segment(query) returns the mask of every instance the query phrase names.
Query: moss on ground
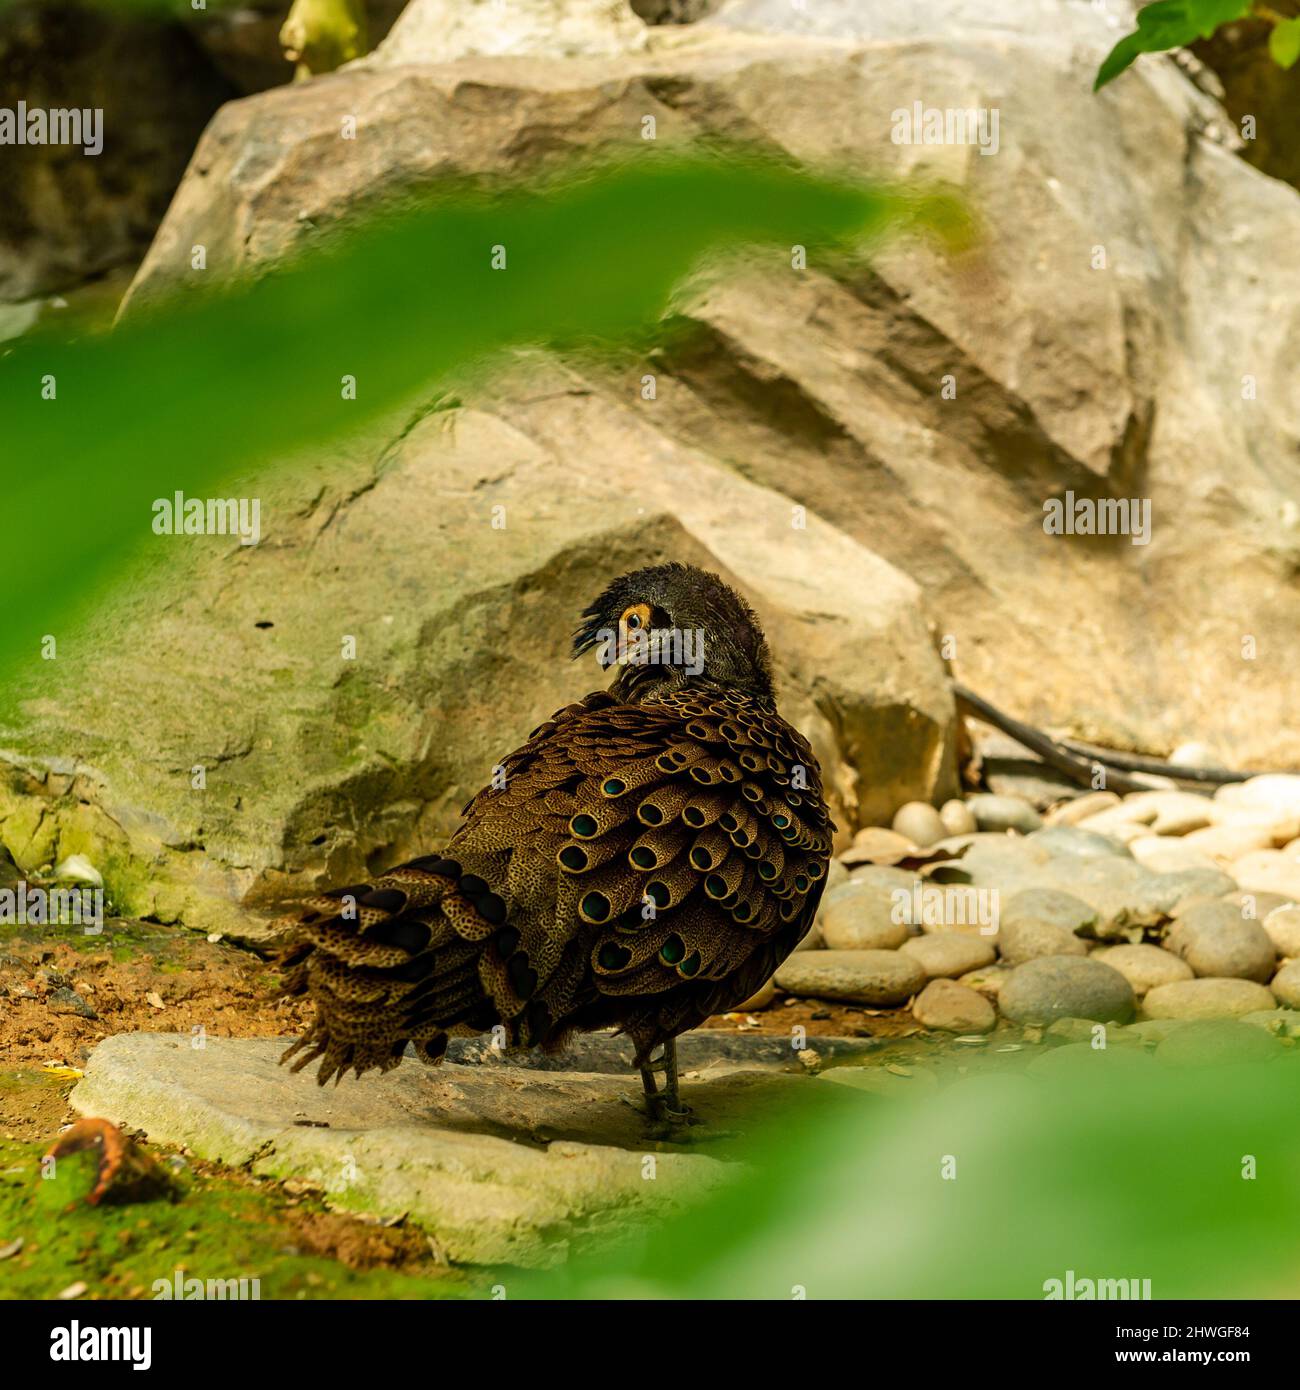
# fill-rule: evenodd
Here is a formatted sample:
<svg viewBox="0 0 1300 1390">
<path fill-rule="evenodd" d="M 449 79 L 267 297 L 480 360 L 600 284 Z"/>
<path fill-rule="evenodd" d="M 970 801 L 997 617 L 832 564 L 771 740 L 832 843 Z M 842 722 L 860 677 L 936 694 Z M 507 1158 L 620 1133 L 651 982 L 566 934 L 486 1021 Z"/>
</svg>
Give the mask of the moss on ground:
<svg viewBox="0 0 1300 1390">
<path fill-rule="evenodd" d="M 422 1258 L 412 1252 L 427 1239 L 418 1231 L 406 1230 L 386 1248 L 383 1227 L 371 1231 L 330 1213 L 313 1199 L 294 1198 L 274 1184 L 254 1182 L 239 1175 L 182 1168 L 174 1177 L 174 1193 L 142 1202 L 88 1206 L 83 1199 L 95 1181 L 96 1155 L 87 1151 L 59 1160 L 52 1177 L 41 1177 L 41 1146 L 0 1139 L 0 1297 L 49 1299 L 77 1284 L 86 1285 L 82 1298 L 154 1298 L 156 1280 L 172 1285 L 177 1269 L 189 1280 L 257 1279 L 261 1299 L 341 1298 L 414 1299 L 466 1296 L 473 1288 L 465 1273 L 440 1268 L 432 1251 Z M 385 1247 L 397 1263 L 357 1269 L 326 1252 L 331 1242 L 360 1254 L 360 1264 L 382 1259 Z"/>
</svg>

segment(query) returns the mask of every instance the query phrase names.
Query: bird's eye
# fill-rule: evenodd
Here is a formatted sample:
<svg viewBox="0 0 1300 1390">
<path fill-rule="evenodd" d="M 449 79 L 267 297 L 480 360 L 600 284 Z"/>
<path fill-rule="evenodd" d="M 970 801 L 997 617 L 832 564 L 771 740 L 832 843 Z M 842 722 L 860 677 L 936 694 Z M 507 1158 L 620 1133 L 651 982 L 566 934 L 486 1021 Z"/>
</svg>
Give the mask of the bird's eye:
<svg viewBox="0 0 1300 1390">
<path fill-rule="evenodd" d="M 651 625 L 651 608 L 649 604 L 641 603 L 629 607 L 623 613 L 620 620 L 623 628 L 628 632 L 649 629 Z"/>
</svg>

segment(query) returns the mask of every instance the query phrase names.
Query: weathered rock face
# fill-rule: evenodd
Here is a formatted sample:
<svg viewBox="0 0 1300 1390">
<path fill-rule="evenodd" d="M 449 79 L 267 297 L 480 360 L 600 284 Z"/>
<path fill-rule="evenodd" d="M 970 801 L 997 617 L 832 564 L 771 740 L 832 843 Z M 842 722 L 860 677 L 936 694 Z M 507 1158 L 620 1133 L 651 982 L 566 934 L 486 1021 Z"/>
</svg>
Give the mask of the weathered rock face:
<svg viewBox="0 0 1300 1390">
<path fill-rule="evenodd" d="M 1224 114 L 1167 62 L 1148 60 L 1096 98 L 1090 78 L 1117 31 L 1088 6 L 824 0 L 801 13 L 782 0 L 743 0 L 692 26 L 592 32 L 597 0 L 562 7 L 584 38 L 563 58 L 552 34 L 485 57 L 468 13 L 449 39 L 443 0 L 416 0 L 379 53 L 333 76 L 224 106 L 209 128 L 136 282 L 133 304 L 186 285 L 196 242 L 216 275 L 256 270 L 378 191 L 445 171 L 514 176 L 561 156 L 640 142 L 651 115 L 661 145 L 723 135 L 893 176 L 940 176 L 961 184 L 988 228 L 977 262 L 954 269 L 920 246 L 886 248 L 869 273 L 819 265 L 781 277 L 741 269 L 686 288 L 661 348 L 624 368 L 522 357 L 450 408 L 354 442 L 337 457 L 263 489 L 265 543 L 191 557 L 192 581 L 165 613 L 139 604 L 103 618 L 98 671 L 52 693 L 5 743 L 32 767 L 5 792 L 3 838 L 22 863 L 106 846 L 127 910 L 228 926 L 234 904 L 369 870 L 436 843 L 503 751 L 550 709 L 593 683 L 566 666 L 563 637 L 578 606 L 614 572 L 670 554 L 719 567 L 749 593 L 770 625 L 791 716 L 810 733 L 827 766 L 842 829 L 887 816 L 904 800 L 942 798 L 952 779 L 951 707 L 919 598 L 953 642 L 959 674 L 1006 709 L 1087 737 L 1160 749 L 1196 733 L 1229 762 L 1300 762 L 1287 658 L 1296 623 L 1300 405 L 1294 390 L 1300 202 L 1207 136 Z M 1150 539 L 1046 534 L 1043 504 L 1063 495 L 1150 501 Z M 996 107 L 998 148 L 893 143 L 894 111 L 926 107 Z M 357 660 L 340 659 L 343 636 L 358 637 Z M 342 116 L 356 117 L 358 139 L 340 139 Z M 792 504 L 807 508 L 807 530 L 790 526 Z M 54 749 L 67 760 L 38 784 Z"/>
<path fill-rule="evenodd" d="M 645 42 L 646 26 L 626 0 L 511 0 L 510 5 L 498 5 L 489 0 L 477 0 L 471 3 L 408 4 L 386 42 L 374 53 L 374 65 L 426 65 L 452 61 L 471 55 L 526 55 L 532 58 L 566 58 L 576 56 L 616 56 Z"/>
<path fill-rule="evenodd" d="M 912 580 L 815 515 L 796 519 L 791 501 L 676 437 L 663 398 L 643 400 L 638 379 L 599 378 L 536 354 L 476 390 L 468 405 L 399 421 L 286 478 L 240 485 L 262 501 L 262 545 L 172 546 L 176 566 L 162 579 L 176 602 L 160 610 L 143 591 L 98 617 L 92 665 L 46 689 L 4 740 L 14 769 L 0 790 L 0 833 L 24 868 L 83 852 L 104 872 L 115 906 L 170 921 L 249 935 L 248 912 L 323 881 L 351 880 L 445 842 L 463 805 L 508 750 L 553 709 L 603 682 L 594 664 L 574 670 L 566 650 L 577 613 L 617 573 L 665 558 L 693 560 L 726 573 L 758 606 L 775 652 L 783 709 L 811 737 L 826 770 L 834 812 L 845 833 L 910 798 L 942 797 L 954 785 L 953 702 Z M 484 147 L 460 164 L 529 166 L 530 158 L 465 92 L 459 71 L 360 67 L 226 108 L 265 120 L 272 144 L 249 160 L 236 153 L 238 127 L 219 117 L 158 247 L 156 266 L 191 235 L 204 240 L 214 267 L 242 268 L 285 247 L 303 204 L 299 178 L 277 165 L 283 156 L 329 200 L 340 99 L 396 158 L 448 168 L 447 149 Z M 568 122 L 591 140 L 612 139 L 639 116 L 645 88 L 613 102 L 561 95 Z M 259 211 L 229 199 L 216 217 L 198 188 L 231 155 L 257 186 Z M 406 118 L 412 94 L 460 131 L 432 140 Z M 509 97 L 515 120 L 555 121 L 552 91 Z M 391 180 L 363 161 L 355 167 L 348 199 Z"/>
<path fill-rule="evenodd" d="M 822 265 L 782 278 L 739 275 L 682 298 L 680 318 L 697 332 L 657 357 L 656 433 L 789 494 L 918 580 L 968 683 L 1014 712 L 1097 739 L 1163 749 L 1194 733 L 1236 763 L 1297 762 L 1300 740 L 1287 718 L 1300 551 L 1300 400 L 1293 386 L 1300 276 L 1287 252 L 1300 229 L 1295 190 L 1258 174 L 1206 134 L 1227 127 L 1223 111 L 1167 61 L 1149 58 L 1097 97 L 1088 90 L 1097 62 L 1126 22 L 1079 5 L 824 3 L 794 11 L 784 0 L 743 0 L 692 26 L 637 33 L 627 49 L 598 57 L 488 57 L 429 38 L 438 65 L 419 65 L 418 34 L 435 32 L 442 0 L 416 0 L 378 55 L 327 81 L 225 108 L 214 122 L 135 287 L 141 298 L 183 281 L 196 239 L 221 268 L 250 268 L 296 243 L 307 224 L 337 219 L 365 190 L 444 170 L 508 173 L 532 170 L 550 154 L 638 140 L 650 115 L 661 143 L 722 134 L 888 174 L 950 178 L 963 187 L 989 229 L 982 258 L 956 272 L 918 247 L 889 247 L 871 273 L 842 276 Z M 893 113 L 920 99 L 929 108 L 985 106 L 999 111 L 997 154 L 966 145 L 895 144 Z M 1046 534 L 1044 503 L 1074 499 L 1150 502 L 1150 538 Z M 554 419 L 567 451 L 583 451 L 582 399 Z M 628 399 L 643 363 L 619 381 L 587 379 L 583 390 Z M 339 113 L 356 113 L 365 139 L 339 140 Z"/>
<path fill-rule="evenodd" d="M 911 581 L 818 518 L 793 530 L 788 501 L 666 442 L 635 404 L 582 394 L 581 379 L 544 359 L 510 377 L 518 399 L 428 414 L 405 431 L 357 443 L 351 453 L 261 488 L 263 543 L 248 547 L 217 537 L 202 550 L 177 545 L 184 571 L 164 579 L 173 600 L 161 608 L 149 589 L 100 616 L 93 655 L 29 708 L 30 724 L 4 737 L 12 758 L 30 760 L 0 787 L 0 835 L 25 869 L 82 852 L 103 872 L 114 902 L 163 920 L 248 934 L 253 928 L 239 901 L 254 907 L 324 881 L 346 882 L 445 843 L 464 804 L 526 733 L 561 704 L 605 683 L 593 656 L 574 668 L 568 642 L 578 613 L 617 573 L 673 557 L 719 569 L 756 603 L 774 650 L 784 712 L 808 733 L 827 772 L 838 820 L 846 827 L 914 794 L 935 795 L 952 782 L 951 698 Z M 589 450 L 569 452 L 573 401 L 581 401 Z"/>
<path fill-rule="evenodd" d="M 22 301 L 66 289 L 122 264 L 135 265 L 148 243 L 181 177 L 200 131 L 231 89 L 216 75 L 191 37 L 179 26 L 154 19 L 113 15 L 102 9 L 63 4 L 22 4 L 0 12 L 0 106 L 12 109 L 22 100 L 29 109 L 102 109 L 102 152 L 88 157 L 77 145 L 0 145 L 0 301 Z"/>
</svg>

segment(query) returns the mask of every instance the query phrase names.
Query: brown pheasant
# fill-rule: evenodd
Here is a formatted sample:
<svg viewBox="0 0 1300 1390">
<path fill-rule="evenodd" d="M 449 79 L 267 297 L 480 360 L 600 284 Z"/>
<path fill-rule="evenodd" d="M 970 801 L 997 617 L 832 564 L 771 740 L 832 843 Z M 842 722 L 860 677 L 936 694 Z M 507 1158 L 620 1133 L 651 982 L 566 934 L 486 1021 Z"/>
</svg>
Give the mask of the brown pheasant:
<svg viewBox="0 0 1300 1390">
<path fill-rule="evenodd" d="M 612 583 L 585 612 L 572 644 L 575 657 L 599 646 L 601 664 L 616 672 L 609 687 L 559 711 L 504 760 L 492 784 L 474 796 L 444 854 L 415 859 L 374 879 L 305 900 L 283 961 L 287 994 L 309 993 L 318 1006 L 312 1029 L 284 1053 L 297 1070 L 319 1058 L 318 1082 L 397 1066 L 409 1042 L 425 1062 L 439 1062 L 450 1037 L 501 1028 L 509 1046 L 558 1048 L 571 1033 L 616 1027 L 632 1039 L 651 1117 L 661 1125 L 687 1117 L 678 1102 L 675 1037 L 754 993 L 809 929 L 824 886 L 832 832 L 813 750 L 776 712 L 767 644 L 752 610 L 714 574 L 672 563 L 629 573 Z"/>
</svg>

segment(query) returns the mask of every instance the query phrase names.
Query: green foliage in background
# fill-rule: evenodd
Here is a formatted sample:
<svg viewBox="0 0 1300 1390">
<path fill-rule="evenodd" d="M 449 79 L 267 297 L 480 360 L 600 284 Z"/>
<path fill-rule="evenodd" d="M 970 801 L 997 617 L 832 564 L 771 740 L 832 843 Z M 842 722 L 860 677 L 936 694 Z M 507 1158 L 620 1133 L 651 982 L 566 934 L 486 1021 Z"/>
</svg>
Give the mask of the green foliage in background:
<svg viewBox="0 0 1300 1390">
<path fill-rule="evenodd" d="M 67 636 L 72 611 L 109 580 L 134 546 L 152 539 L 153 502 L 177 491 L 201 498 L 258 462 L 290 459 L 356 429 L 384 412 L 425 399 L 439 378 L 515 345 L 544 344 L 561 348 L 625 345 L 654 327 L 678 282 L 708 254 L 761 246 L 775 274 L 791 274 L 791 247 L 803 245 L 811 267 L 893 226 L 920 224 L 956 235 L 964 224 L 952 200 L 809 171 L 733 150 L 679 156 L 648 153 L 558 181 L 492 192 L 462 181 L 426 188 L 415 206 L 364 222 L 255 281 L 189 294 L 160 312 L 134 315 L 110 335 L 66 343 L 49 336 L 20 340 L 0 365 L 0 451 L 8 517 L 5 602 L 0 611 L 0 674 L 37 659 L 45 634 L 59 638 L 58 659 L 76 658 Z M 190 288 L 207 277 L 177 266 Z"/>
<path fill-rule="evenodd" d="M 1274 61 L 1281 67 L 1289 70 L 1300 58 L 1300 17 L 1280 19 L 1271 29 L 1269 37 L 1269 52 Z"/>
<path fill-rule="evenodd" d="M 1300 1281 L 1294 1235 L 1300 1215 L 1300 1053 L 1278 1038 L 1272 1058 L 1243 1064 L 1240 1055 L 1269 1047 L 1253 1024 L 1184 1025 L 1167 1061 L 1128 1043 L 1093 1052 L 1087 1044 L 1028 1050 L 1034 1067 L 1057 1066 L 1040 1074 L 981 1072 L 913 1101 L 853 1093 L 857 1106 L 793 1108 L 748 1154 L 748 1171 L 711 1203 L 666 1221 L 617 1252 L 602 1252 L 528 1281 L 526 1296 L 584 1298 L 1045 1298 L 1052 1280 L 1151 1280 L 1151 1298 L 1295 1297 Z M 823 1077 L 810 1086 L 841 1090 Z"/>
<path fill-rule="evenodd" d="M 1300 56 L 1300 20 L 1282 15 L 1255 0 L 1159 0 L 1140 9 L 1137 16 L 1138 29 L 1120 40 L 1101 64 L 1093 88 L 1098 90 L 1123 72 L 1142 54 L 1172 50 L 1188 46 L 1200 39 L 1209 39 L 1222 25 L 1248 18 L 1264 19 L 1273 26 L 1269 41 L 1270 54 L 1281 67 L 1290 68 Z"/>
</svg>

